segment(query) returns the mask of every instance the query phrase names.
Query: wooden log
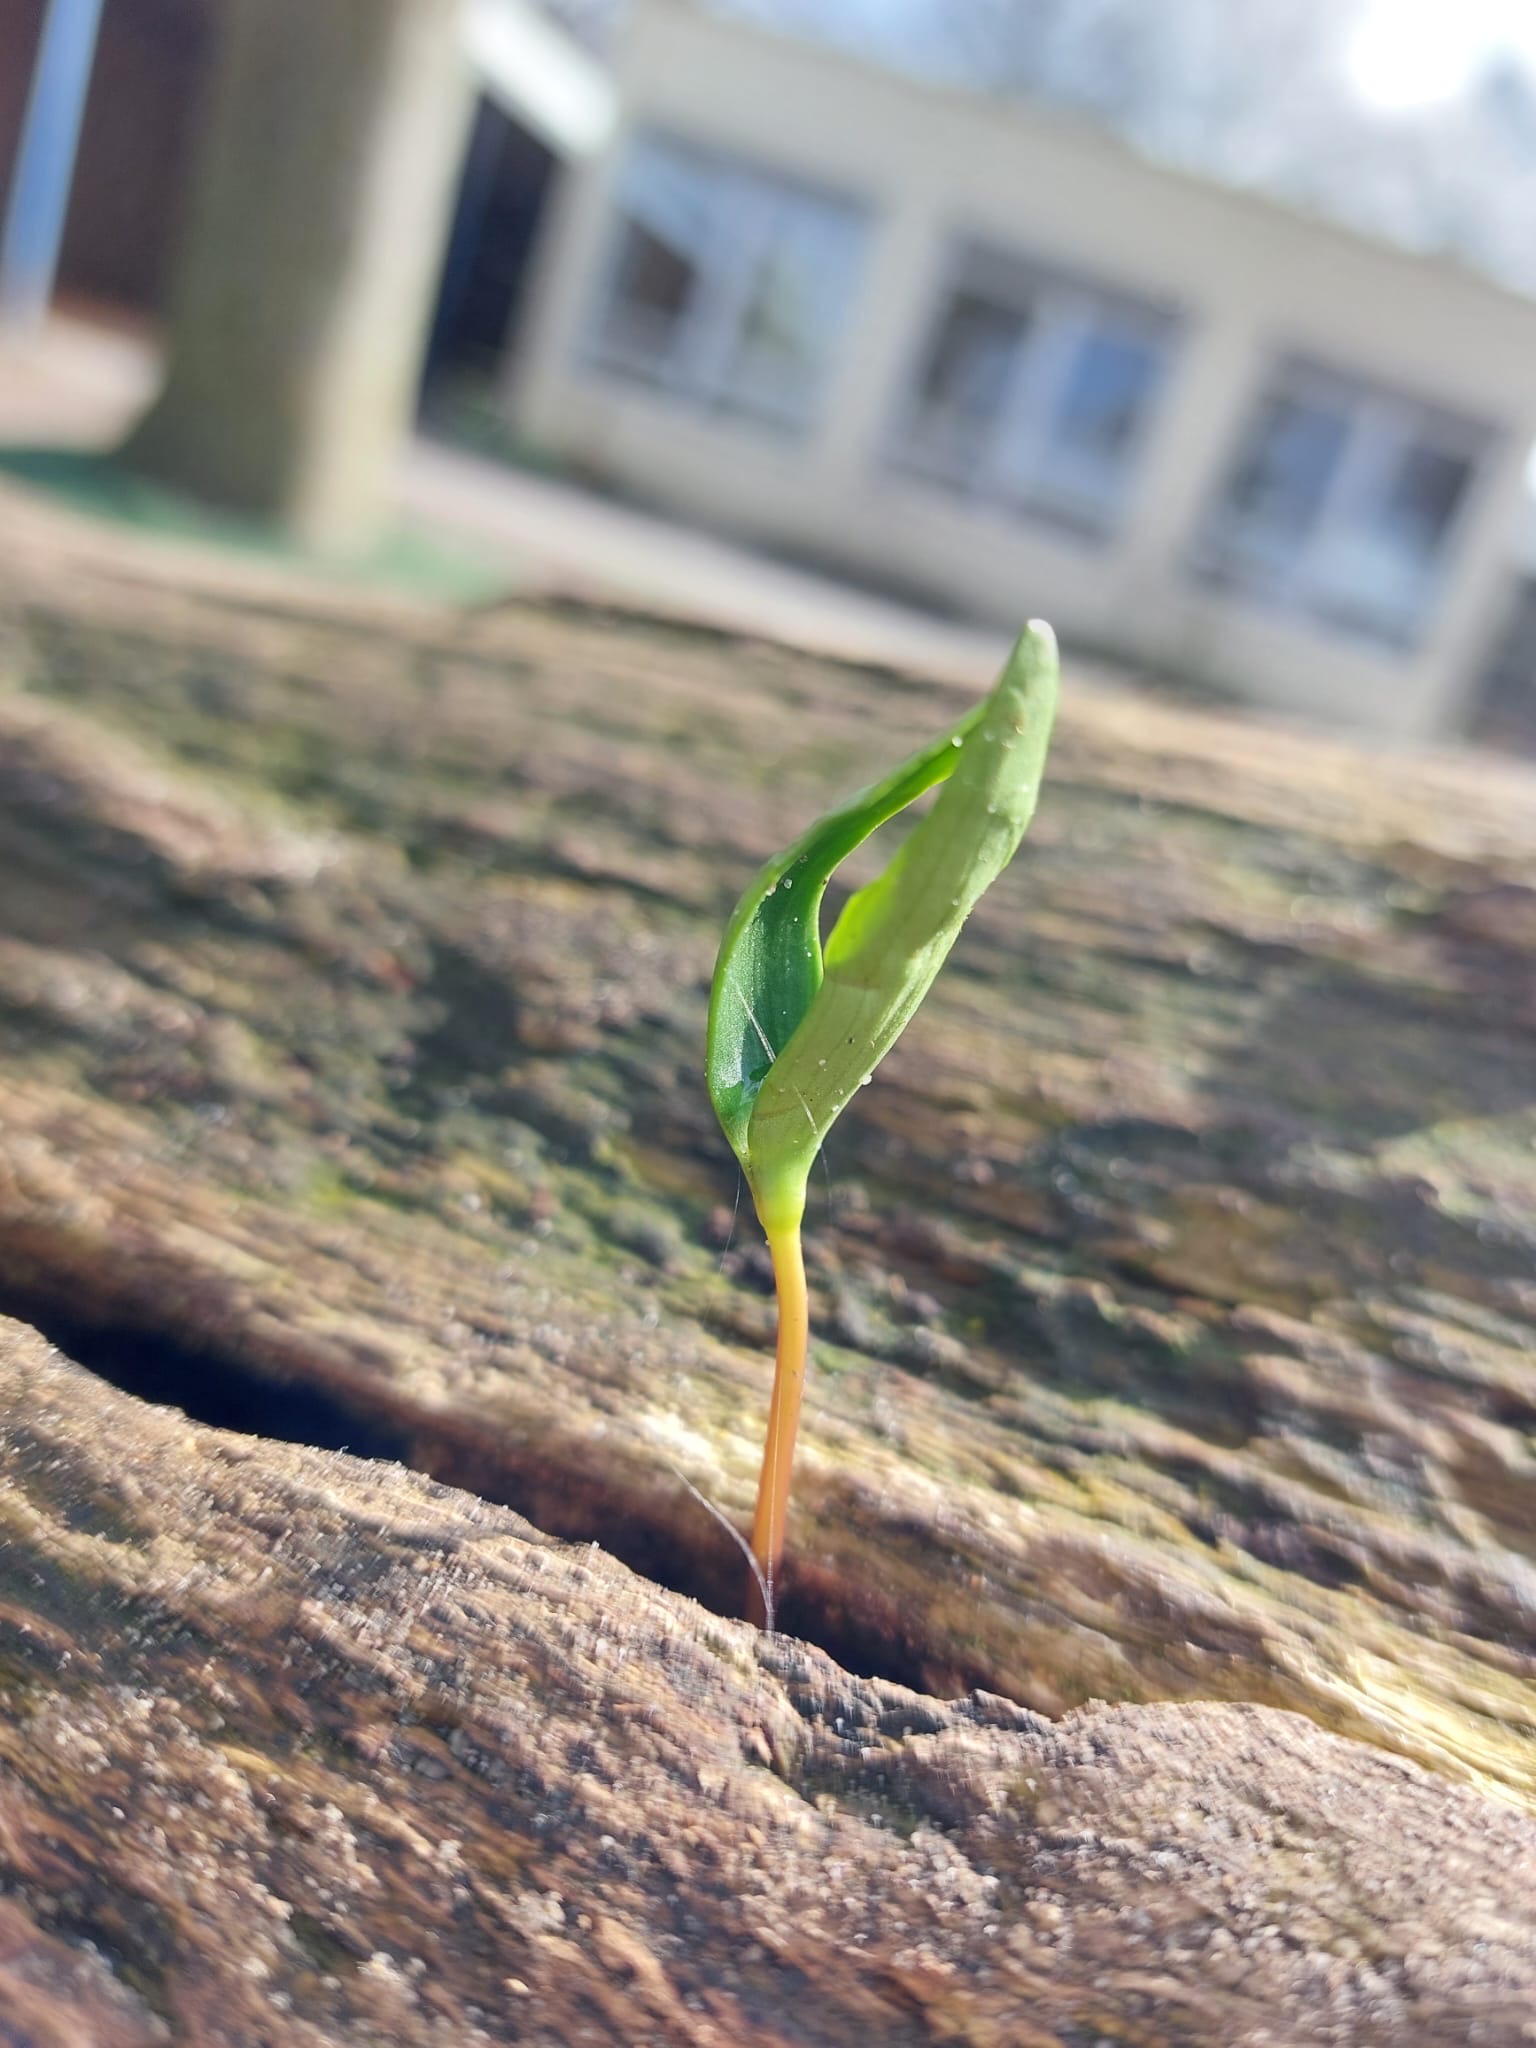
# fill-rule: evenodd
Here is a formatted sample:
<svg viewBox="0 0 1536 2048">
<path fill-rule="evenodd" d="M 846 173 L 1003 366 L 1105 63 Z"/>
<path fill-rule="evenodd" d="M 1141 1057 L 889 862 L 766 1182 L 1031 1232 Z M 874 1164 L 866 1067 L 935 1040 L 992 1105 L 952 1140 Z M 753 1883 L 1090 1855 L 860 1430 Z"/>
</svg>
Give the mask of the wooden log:
<svg viewBox="0 0 1536 2048">
<path fill-rule="evenodd" d="M 262 1433 L 387 1451 L 734 1612 L 741 1560 L 684 1482 L 745 1522 L 766 1404 L 772 1319 L 762 1261 L 697 1076 L 714 939 L 744 877 L 826 801 L 954 715 L 953 689 L 627 616 L 534 603 L 462 617 L 128 561 L 11 547 L 4 598 L 13 686 L 0 693 L 0 1299 L 127 1384 Z M 1536 1410 L 1536 808 L 1530 776 L 1484 759 L 1392 759 L 1099 688 L 1077 672 L 1042 814 L 1024 855 L 976 915 L 927 1011 L 839 1128 L 808 1228 L 815 1342 L 782 1622 L 858 1670 L 945 1694 L 979 1686 L 1050 1714 L 1094 1698 L 1265 1703 L 1528 1803 L 1536 1792 L 1531 1538 Z"/>
<path fill-rule="evenodd" d="M 775 2048 L 856 2040 L 1057 2048 L 1092 2040 L 1218 2048 L 1264 2040 L 1520 2044 L 1536 1999 L 1536 1821 L 1288 1713 L 1241 1705 L 1087 1707 L 1056 1724 L 984 1692 L 948 1703 L 845 1673 L 814 1648 L 720 1619 L 626 1571 L 598 1548 L 558 1545 L 511 1514 L 392 1465 L 218 1433 L 116 1393 L 10 1322 L 0 1324 L 0 1884 L 0 1988 L 7 2038 L 30 2048 L 145 2048 L 168 2041 L 236 2048 L 599 2043 Z"/>
</svg>

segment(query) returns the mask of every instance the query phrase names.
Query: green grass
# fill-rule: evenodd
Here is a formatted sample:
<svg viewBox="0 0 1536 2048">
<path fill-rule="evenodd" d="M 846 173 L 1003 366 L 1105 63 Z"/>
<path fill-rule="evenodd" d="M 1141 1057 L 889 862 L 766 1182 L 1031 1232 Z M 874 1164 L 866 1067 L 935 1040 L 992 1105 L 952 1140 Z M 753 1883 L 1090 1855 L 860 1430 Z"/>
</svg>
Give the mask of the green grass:
<svg viewBox="0 0 1536 2048">
<path fill-rule="evenodd" d="M 326 580 L 399 591 L 452 605 L 480 603 L 505 594 L 515 579 L 505 565 L 486 555 L 405 524 L 393 528 L 375 547 L 355 559 L 330 556 L 302 547 L 273 525 L 258 518 L 216 508 L 131 471 L 106 455 L 61 447 L 18 445 L 0 448 L 0 472 L 91 518 L 170 540 L 191 541 L 285 565 Z"/>
</svg>

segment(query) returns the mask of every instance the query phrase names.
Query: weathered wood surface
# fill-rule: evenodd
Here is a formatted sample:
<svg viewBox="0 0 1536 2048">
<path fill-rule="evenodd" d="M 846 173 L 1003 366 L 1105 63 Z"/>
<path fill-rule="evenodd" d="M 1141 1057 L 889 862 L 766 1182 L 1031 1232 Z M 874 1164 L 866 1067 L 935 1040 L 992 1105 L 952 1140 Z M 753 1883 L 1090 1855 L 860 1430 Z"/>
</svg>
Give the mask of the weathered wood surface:
<svg viewBox="0 0 1536 2048">
<path fill-rule="evenodd" d="M 845 1674 L 819 1651 L 715 1618 L 591 1550 L 557 1545 L 511 1514 L 392 1466 L 213 1432 L 105 1389 L 13 1323 L 0 1323 L 0 2035 L 23 2048 L 145 2048 L 169 2040 L 231 2048 L 478 2048 L 514 2041 L 554 2048 L 770 2048 L 951 2042 L 1006 2048 L 1244 2048 L 1287 2043 L 1517 2048 L 1536 2009 L 1536 1821 L 1507 1805 L 1270 1709 L 1222 1705 L 1088 1707 L 1055 1724 L 984 1693 L 951 1704 Z"/>
<path fill-rule="evenodd" d="M 353 1418 L 344 1429 L 721 1605 L 738 1598 L 740 1561 L 678 1476 L 745 1520 L 766 1402 L 771 1311 L 749 1216 L 724 1252 L 735 1179 L 698 1079 L 707 980 L 718 928 L 751 868 L 833 795 L 953 716 L 953 691 L 638 620 L 528 605 L 462 619 L 166 577 L 11 546 L 4 577 L 0 757 L 0 1302 L 224 1418 L 281 1430 L 246 1383 L 321 1391 Z M 1490 763 L 1382 759 L 1153 702 L 1071 688 L 1052 776 L 1028 849 L 976 916 L 925 1014 L 837 1130 L 809 1232 L 818 1337 L 782 1619 L 856 1667 L 946 1692 L 977 1684 L 1048 1713 L 1094 1698 L 1268 1703 L 1527 1802 L 1536 1799 L 1536 782 Z M 313 1399 L 288 1419 L 297 1436 L 321 1426 Z"/>
</svg>

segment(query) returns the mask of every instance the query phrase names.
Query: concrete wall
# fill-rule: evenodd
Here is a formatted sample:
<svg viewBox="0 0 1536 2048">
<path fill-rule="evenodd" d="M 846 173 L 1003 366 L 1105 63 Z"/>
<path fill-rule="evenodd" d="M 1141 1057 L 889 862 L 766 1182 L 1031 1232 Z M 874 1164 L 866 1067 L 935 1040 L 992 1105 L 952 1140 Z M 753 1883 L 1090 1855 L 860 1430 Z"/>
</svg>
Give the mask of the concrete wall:
<svg viewBox="0 0 1536 2048">
<path fill-rule="evenodd" d="M 339 553 L 367 550 L 389 517 L 389 478 L 412 413 L 471 97 L 457 0 L 227 0 L 210 78 L 185 234 L 178 257 L 164 389 L 120 454 L 125 462 L 200 498 L 272 521 L 309 545 Z"/>
<path fill-rule="evenodd" d="M 1505 597 L 1526 452 L 1536 433 L 1536 307 L 1439 261 L 1413 259 L 1262 201 L 1151 166 L 1112 140 L 1042 114 L 1006 110 L 874 72 L 838 55 L 697 14 L 684 0 L 641 0 L 619 63 L 629 133 L 654 129 L 780 168 L 866 202 L 874 217 L 865 266 L 812 431 L 797 438 L 695 410 L 584 361 L 582 342 L 612 233 L 613 189 L 627 138 L 566 179 L 550 209 L 507 401 L 527 436 L 686 515 L 934 593 L 1001 622 L 1044 614 L 1069 637 L 1232 686 L 1267 704 L 1392 732 L 1425 734 L 1452 724 Z M 941 267 L 959 234 L 973 235 L 1177 306 L 1183 333 L 1115 537 L 1098 542 L 953 498 L 891 469 L 883 457 L 895 406 L 931 314 Z M 1420 644 L 1407 654 L 1201 588 L 1188 573 L 1190 541 L 1268 364 L 1294 350 L 1496 425 L 1497 443 L 1459 520 L 1445 585 Z"/>
</svg>

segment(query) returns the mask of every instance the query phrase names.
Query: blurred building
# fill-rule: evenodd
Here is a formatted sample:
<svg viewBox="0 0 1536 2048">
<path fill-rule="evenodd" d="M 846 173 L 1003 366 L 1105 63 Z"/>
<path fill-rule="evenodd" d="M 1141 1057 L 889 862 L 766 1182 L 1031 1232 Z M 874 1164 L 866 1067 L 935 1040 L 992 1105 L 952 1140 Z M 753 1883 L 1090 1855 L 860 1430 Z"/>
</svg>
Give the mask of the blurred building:
<svg viewBox="0 0 1536 2048">
<path fill-rule="evenodd" d="M 115 0 L 102 10 L 85 120 L 82 127 L 60 270 L 61 285 L 77 300 L 140 316 L 159 305 L 182 212 L 182 191 L 217 0 Z M 8 196 L 36 54 L 49 0 L 0 0 L 0 196 Z"/>
<path fill-rule="evenodd" d="M 606 140 L 616 115 L 612 78 L 577 36 L 531 0 L 465 0 L 463 43 L 479 92 L 433 329 L 432 364 L 436 370 L 483 369 L 498 361 L 515 321 L 527 253 L 556 166 Z M 225 0 L 109 0 L 102 9 L 57 275 L 60 295 L 77 310 L 154 323 L 162 311 L 185 209 L 200 113 Z M 51 0 L 0 0 L 0 211 L 8 195 L 31 78 Z M 583 23 L 578 0 L 567 0 L 577 30 Z"/>
<path fill-rule="evenodd" d="M 1230 185 L 1247 123 L 1232 106 L 1196 149 L 1211 82 L 1182 78 L 1180 46 L 1148 28 L 1134 90 L 1111 122 L 1092 99 L 1101 39 L 1077 35 L 1071 0 L 1058 0 L 1055 72 L 1033 32 L 1009 54 L 988 42 L 968 74 L 941 51 L 906 51 L 954 81 L 940 88 L 835 45 L 778 34 L 776 21 L 833 21 L 890 59 L 910 10 L 827 10 L 807 0 L 465 0 L 465 50 L 481 89 L 438 296 L 428 377 L 495 381 L 517 437 L 591 480 L 864 581 L 1007 623 L 1039 611 L 1076 643 L 1299 713 L 1405 734 L 1470 730 L 1536 749 L 1536 536 L 1521 472 L 1536 431 L 1536 310 L 1503 215 L 1479 244 L 1469 200 L 1341 154 L 1340 127 L 1317 129 L 1315 194 L 1354 193 L 1353 228 L 1314 213 L 1294 121 L 1259 154 L 1281 161 L 1289 204 Z M 110 0 L 102 15 L 59 276 L 74 305 L 156 320 L 185 203 L 200 99 L 225 0 Z M 5 189 L 46 0 L 0 0 L 0 194 Z M 1361 232 L 1402 216 L 1422 246 L 1434 221 L 1458 225 L 1454 245 L 1507 280 Z M 1536 104 L 1503 92 L 1497 134 L 1536 122 Z M 983 95 L 960 81 L 984 73 L 1029 88 L 1034 100 Z M 939 27 L 974 27 L 975 10 L 929 10 Z M 1270 0 L 1262 19 L 1289 36 L 1287 0 Z M 1266 105 L 1256 57 L 1246 106 Z M 1466 163 L 1459 130 L 1442 156 Z"/>
<path fill-rule="evenodd" d="M 506 401 L 521 432 L 585 473 L 772 546 L 1004 621 L 1042 612 L 1073 640 L 1283 708 L 1401 734 L 1456 730 L 1476 717 L 1493 642 L 1513 643 L 1527 455 L 1536 437 L 1536 303 L 1444 259 L 1408 253 L 1266 199 L 1148 161 L 1117 138 L 1048 112 L 935 88 L 676 0 L 638 0 L 615 58 L 624 125 L 612 145 L 570 171 L 545 217 L 528 319 L 509 364 Z"/>
</svg>

